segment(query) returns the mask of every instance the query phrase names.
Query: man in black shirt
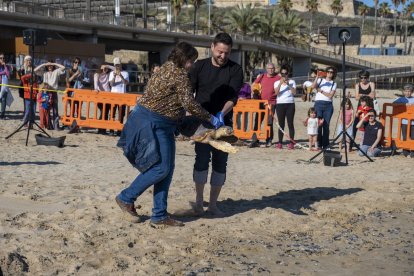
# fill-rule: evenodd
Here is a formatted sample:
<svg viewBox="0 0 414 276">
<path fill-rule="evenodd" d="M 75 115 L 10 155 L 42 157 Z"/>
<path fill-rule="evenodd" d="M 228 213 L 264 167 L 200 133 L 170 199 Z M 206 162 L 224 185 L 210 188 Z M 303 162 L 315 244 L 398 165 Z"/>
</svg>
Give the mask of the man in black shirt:
<svg viewBox="0 0 414 276">
<path fill-rule="evenodd" d="M 233 43 L 231 37 L 226 33 L 220 33 L 216 35 L 211 46 L 212 57 L 198 61 L 194 64 L 190 73 L 190 79 L 194 90 L 196 94 L 195 98 L 206 110 L 220 118 L 226 126 L 232 126 L 232 108 L 237 103 L 238 93 L 242 86 L 243 82 L 243 71 L 240 65 L 230 60 L 229 57 Z M 216 216 L 220 216 L 224 214 L 217 208 L 217 200 L 226 177 L 226 171 L 228 154 L 218 150 L 212 147 L 208 144 L 196 143 L 195 148 L 196 157 L 194 166 L 193 177 L 196 187 L 196 200 L 195 213 L 200 214 L 204 213 L 203 204 L 203 196 L 204 186 L 207 182 L 209 163 L 212 159 L 212 170 L 210 182 L 211 186 L 209 206 L 207 211 Z"/>
</svg>

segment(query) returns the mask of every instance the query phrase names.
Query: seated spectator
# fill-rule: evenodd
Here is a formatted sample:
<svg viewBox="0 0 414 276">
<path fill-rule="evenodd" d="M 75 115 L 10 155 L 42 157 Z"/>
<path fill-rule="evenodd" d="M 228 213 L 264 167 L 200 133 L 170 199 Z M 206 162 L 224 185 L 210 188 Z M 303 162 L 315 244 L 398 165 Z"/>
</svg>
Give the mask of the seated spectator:
<svg viewBox="0 0 414 276">
<path fill-rule="evenodd" d="M 355 119 L 353 120 L 357 120 L 359 122 L 369 111 L 373 109 L 372 105 L 369 103 L 372 103 L 372 99 L 371 101 L 370 98 L 366 96 L 362 96 L 359 101 L 357 110 L 355 113 Z M 357 127 L 358 124 L 355 126 L 358 131 L 357 133 L 359 133 L 359 139 L 361 143 L 362 143 L 364 136 L 364 127 Z M 368 122 L 368 118 L 367 118 L 364 120 Z M 350 146 L 350 151 L 352 148 L 352 146 Z"/>
<path fill-rule="evenodd" d="M 401 97 L 394 101 L 393 103 L 410 105 L 414 105 L 414 97 L 412 97 L 412 95 L 414 87 L 412 84 L 407 84 L 405 85 L 404 86 L 404 97 Z M 407 140 L 408 124 L 408 120 L 406 119 L 402 119 L 401 132 L 403 142 Z M 403 154 L 405 157 L 409 157 L 414 158 L 414 151 L 407 150 L 403 149 Z M 414 120 L 411 120 L 410 139 L 414 141 Z"/>
<path fill-rule="evenodd" d="M 381 151 L 381 146 L 380 144 L 383 132 L 383 126 L 380 122 L 376 120 L 376 111 L 372 108 L 368 113 L 364 115 L 357 125 L 358 128 L 363 127 L 365 131 L 364 137 L 360 147 L 361 151 L 359 153 L 360 157 L 364 155 L 364 153 L 370 157 L 375 157 L 380 155 Z M 368 119 L 368 121 L 365 120 Z"/>
</svg>

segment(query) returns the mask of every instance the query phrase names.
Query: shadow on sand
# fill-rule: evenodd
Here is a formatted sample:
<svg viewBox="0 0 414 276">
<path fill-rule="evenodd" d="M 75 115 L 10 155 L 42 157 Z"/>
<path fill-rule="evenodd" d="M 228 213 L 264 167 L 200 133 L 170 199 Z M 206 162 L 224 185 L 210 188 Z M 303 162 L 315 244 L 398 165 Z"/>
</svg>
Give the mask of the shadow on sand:
<svg viewBox="0 0 414 276">
<path fill-rule="evenodd" d="M 362 191 L 364 190 L 360 188 L 339 189 L 332 187 L 317 187 L 313 188 L 309 188 L 300 190 L 294 190 L 279 192 L 277 195 L 265 196 L 259 199 L 254 199 L 248 200 L 242 199 L 236 200 L 228 199 L 218 202 L 218 207 L 225 212 L 224 217 L 230 217 L 234 215 L 252 210 L 262 210 L 266 208 L 279 208 L 297 215 L 309 215 L 302 210 L 305 209 L 314 209 L 310 206 L 317 202 L 355 193 Z M 197 220 L 199 217 L 192 215 L 190 211 L 186 214 L 181 215 L 179 219 L 186 222 Z M 200 217 L 206 218 L 214 218 L 214 216 L 209 216 L 208 211 Z"/>
<path fill-rule="evenodd" d="M 299 190 L 293 190 L 281 192 L 275 195 L 268 196 L 264 196 L 260 199 L 246 200 L 242 199 L 238 200 L 227 199 L 218 203 L 219 208 L 226 211 L 226 216 L 231 216 L 240 213 L 255 209 L 256 210 L 261 210 L 269 207 L 272 208 L 279 208 L 297 215 L 308 215 L 300 209 L 312 209 L 311 205 L 322 200 L 328 200 L 337 197 L 352 194 L 364 190 L 360 188 L 339 189 L 332 187 L 317 187 L 315 188 L 310 188 Z"/>
<path fill-rule="evenodd" d="M 62 163 L 54 161 L 39 161 L 35 162 L 31 161 L 21 162 L 15 161 L 17 162 L 0 162 L 0 166 L 10 166 L 27 165 L 57 165 L 62 164 Z"/>
</svg>

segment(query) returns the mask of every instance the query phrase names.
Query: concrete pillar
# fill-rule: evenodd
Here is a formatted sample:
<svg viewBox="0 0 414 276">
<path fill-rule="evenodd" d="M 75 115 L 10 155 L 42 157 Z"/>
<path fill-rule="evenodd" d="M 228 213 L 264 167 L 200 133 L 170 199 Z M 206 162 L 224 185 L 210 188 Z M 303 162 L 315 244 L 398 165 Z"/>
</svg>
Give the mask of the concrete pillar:
<svg viewBox="0 0 414 276">
<path fill-rule="evenodd" d="M 243 51 L 239 50 L 235 50 L 233 48 L 230 54 L 230 59 L 235 62 L 242 66 L 243 66 L 243 61 L 244 63 L 243 56 Z"/>
<path fill-rule="evenodd" d="M 294 57 L 292 58 L 293 62 L 292 75 L 293 77 L 300 76 L 307 76 L 311 68 L 311 59 L 308 57 Z"/>
</svg>

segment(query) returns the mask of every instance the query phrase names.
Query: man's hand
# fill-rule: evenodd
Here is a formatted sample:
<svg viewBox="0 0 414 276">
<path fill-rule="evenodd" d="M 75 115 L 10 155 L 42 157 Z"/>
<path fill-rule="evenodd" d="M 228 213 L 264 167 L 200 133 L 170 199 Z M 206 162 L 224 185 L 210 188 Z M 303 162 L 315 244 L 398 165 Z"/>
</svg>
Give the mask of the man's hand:
<svg viewBox="0 0 414 276">
<path fill-rule="evenodd" d="M 215 129 L 221 128 L 220 127 L 224 125 L 220 122 L 220 120 L 215 116 L 211 115 L 210 119 L 210 123 L 214 126 Z"/>
</svg>

